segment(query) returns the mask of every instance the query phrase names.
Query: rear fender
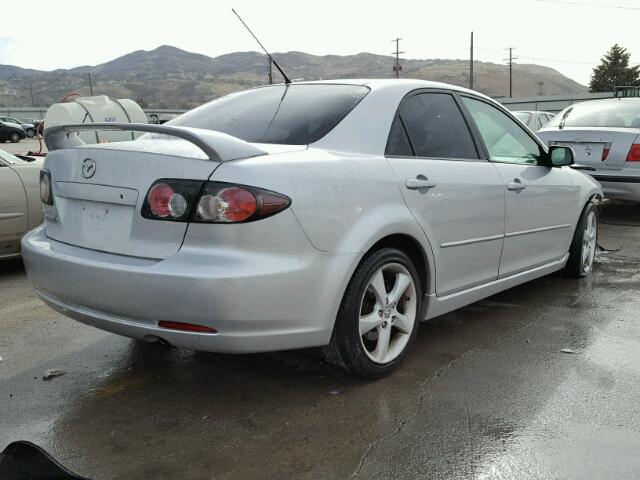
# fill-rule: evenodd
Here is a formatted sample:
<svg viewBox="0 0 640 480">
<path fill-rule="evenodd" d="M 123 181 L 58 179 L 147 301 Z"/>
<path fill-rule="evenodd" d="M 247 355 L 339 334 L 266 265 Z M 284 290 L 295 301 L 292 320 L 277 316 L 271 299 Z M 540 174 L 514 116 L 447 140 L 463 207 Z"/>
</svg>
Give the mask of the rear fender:
<svg viewBox="0 0 640 480">
<path fill-rule="evenodd" d="M 435 278 L 436 273 L 434 256 L 431 243 L 425 233 L 420 227 L 415 219 L 404 205 L 381 205 L 376 208 L 371 209 L 354 224 L 341 239 L 338 250 L 344 252 L 360 252 L 348 275 L 351 276 L 364 256 L 378 243 L 385 238 L 395 235 L 403 235 L 412 239 L 419 245 L 426 260 L 427 285 L 426 294 L 432 294 L 435 290 Z"/>
</svg>

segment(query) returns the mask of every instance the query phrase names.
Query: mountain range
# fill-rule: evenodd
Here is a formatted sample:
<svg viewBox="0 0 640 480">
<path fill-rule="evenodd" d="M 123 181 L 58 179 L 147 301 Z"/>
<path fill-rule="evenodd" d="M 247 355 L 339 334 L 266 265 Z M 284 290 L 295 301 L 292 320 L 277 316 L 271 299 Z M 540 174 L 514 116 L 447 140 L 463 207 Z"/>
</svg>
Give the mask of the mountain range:
<svg viewBox="0 0 640 480">
<path fill-rule="evenodd" d="M 138 50 L 102 64 L 49 71 L 26 69 L 9 65 L 0 65 L 0 107 L 31 106 L 30 85 L 36 106 L 47 106 L 58 101 L 69 92 L 77 91 L 83 95 L 89 95 L 89 73 L 93 83 L 94 94 L 106 94 L 113 98 L 130 98 L 149 108 L 192 108 L 214 98 L 235 91 L 268 83 L 268 61 L 266 55 L 256 52 L 234 52 L 214 58 L 165 45 L 149 51 Z M 290 78 L 309 80 L 340 78 L 390 78 L 395 57 L 366 53 L 345 56 L 333 55 L 319 56 L 301 52 L 273 53 L 274 58 Z M 583 94 L 587 88 L 551 68 L 530 64 L 517 64 L 513 70 L 513 96 L 524 96 L 564 94 Z M 432 80 L 464 86 L 469 82 L 468 61 L 440 59 L 403 59 L 401 77 Z M 509 66 L 486 62 L 474 62 L 474 88 L 493 97 L 508 96 L 509 82 Z M 274 67 L 273 72 L 274 82 L 280 82 L 282 78 Z"/>
</svg>

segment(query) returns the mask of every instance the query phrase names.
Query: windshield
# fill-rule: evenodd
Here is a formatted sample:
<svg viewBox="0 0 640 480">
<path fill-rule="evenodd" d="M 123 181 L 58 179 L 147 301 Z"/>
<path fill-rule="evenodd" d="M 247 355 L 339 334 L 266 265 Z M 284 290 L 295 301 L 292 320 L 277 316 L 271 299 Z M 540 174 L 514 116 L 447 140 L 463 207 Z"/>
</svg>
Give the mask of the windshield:
<svg viewBox="0 0 640 480">
<path fill-rule="evenodd" d="M 262 143 L 304 145 L 316 142 L 330 131 L 360 102 L 369 91 L 367 87 L 356 85 L 324 84 L 304 84 L 302 85 L 279 85 L 254 89 L 226 96 L 206 104 L 182 115 L 166 124 L 208 129 L 223 132 L 249 142 Z"/>
<path fill-rule="evenodd" d="M 11 123 L 20 125 L 24 122 L 19 121 L 19 120 L 12 117 L 3 117 L 1 120 L 7 123 Z"/>
<path fill-rule="evenodd" d="M 562 128 L 571 127 L 605 127 L 640 128 L 640 101 L 625 101 L 616 100 L 612 101 L 593 101 L 576 104 L 569 107 L 555 117 L 546 127 L 558 127 L 562 124 Z"/>
</svg>

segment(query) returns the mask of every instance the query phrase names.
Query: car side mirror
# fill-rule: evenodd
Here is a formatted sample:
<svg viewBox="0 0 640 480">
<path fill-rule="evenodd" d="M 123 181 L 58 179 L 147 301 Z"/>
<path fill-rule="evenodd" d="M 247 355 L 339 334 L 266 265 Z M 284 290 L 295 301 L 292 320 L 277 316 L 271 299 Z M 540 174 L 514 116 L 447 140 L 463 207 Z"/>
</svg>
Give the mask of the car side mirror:
<svg viewBox="0 0 640 480">
<path fill-rule="evenodd" d="M 574 164 L 574 154 L 572 149 L 568 147 L 560 146 L 550 146 L 549 149 L 549 154 L 550 166 L 554 167 L 558 167 L 567 166 Z"/>
</svg>

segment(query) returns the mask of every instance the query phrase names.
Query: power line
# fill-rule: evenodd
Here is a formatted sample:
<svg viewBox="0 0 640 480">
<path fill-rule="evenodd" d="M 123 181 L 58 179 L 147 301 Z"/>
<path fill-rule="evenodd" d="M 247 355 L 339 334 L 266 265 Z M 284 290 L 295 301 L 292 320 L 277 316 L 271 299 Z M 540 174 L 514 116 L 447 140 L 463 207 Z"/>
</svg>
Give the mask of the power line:
<svg viewBox="0 0 640 480">
<path fill-rule="evenodd" d="M 563 5 L 576 6 L 587 7 L 604 8 L 636 11 L 640 11 L 640 7 L 634 7 L 618 5 L 610 5 L 591 3 L 582 2 L 567 0 L 535 0 L 539 2 L 560 4 Z"/>
<path fill-rule="evenodd" d="M 593 65 L 599 63 L 597 62 L 587 62 L 577 61 L 563 60 L 546 58 L 538 57 L 525 56 L 521 56 L 520 58 L 534 60 L 545 61 L 550 62 L 570 64 L 585 65 Z"/>
<path fill-rule="evenodd" d="M 524 56 L 522 55 L 518 58 L 525 59 L 543 61 L 548 62 L 569 64 L 582 65 L 587 65 L 591 66 L 600 64 L 600 60 L 594 61 L 577 61 L 558 59 L 548 58 L 544 57 Z M 502 55 L 503 52 L 497 50 L 491 49 L 475 46 L 475 49 L 487 52 L 494 53 Z M 633 63 L 630 65 L 638 65 L 638 63 Z"/>
</svg>

